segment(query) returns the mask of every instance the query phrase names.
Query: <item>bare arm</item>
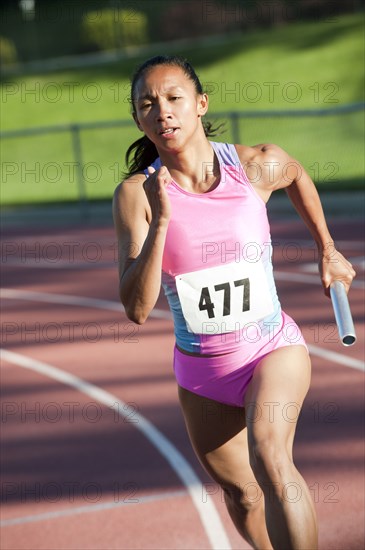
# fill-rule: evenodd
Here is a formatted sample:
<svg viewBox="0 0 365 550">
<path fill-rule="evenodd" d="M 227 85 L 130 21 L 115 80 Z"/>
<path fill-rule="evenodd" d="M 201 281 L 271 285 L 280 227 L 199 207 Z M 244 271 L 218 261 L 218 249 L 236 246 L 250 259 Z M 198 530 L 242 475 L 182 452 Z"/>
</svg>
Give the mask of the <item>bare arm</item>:
<svg viewBox="0 0 365 550">
<path fill-rule="evenodd" d="M 160 291 L 162 258 L 169 218 L 169 204 L 165 187 L 168 183 L 167 171 L 165 167 L 152 174 L 146 181 L 144 175 L 137 175 L 126 180 L 118 186 L 114 194 L 113 203 L 113 218 L 118 241 L 119 263 L 119 292 L 121 301 L 125 308 L 128 318 L 140 325 L 144 322 L 155 305 Z"/>
<path fill-rule="evenodd" d="M 274 190 L 284 188 L 291 201 L 308 228 L 317 246 L 319 255 L 319 269 L 325 294 L 329 297 L 329 287 L 334 280 L 339 280 L 343 282 L 347 291 L 348 291 L 352 281 L 356 274 L 351 265 L 335 247 L 334 241 L 328 228 L 319 196 L 316 188 L 310 177 L 299 162 L 291 157 L 279 147 L 269 144 L 262 144 L 252 148 L 241 149 L 241 153 L 244 157 L 248 171 L 252 164 L 260 167 L 261 178 L 254 182 L 254 187 L 266 202 Z M 236 148 L 240 154 L 240 149 Z"/>
<path fill-rule="evenodd" d="M 286 192 L 297 211 L 306 224 L 317 246 L 319 257 L 318 265 L 325 294 L 329 297 L 329 291 L 331 283 L 339 279 L 344 285 L 348 292 L 353 279 L 356 275 L 351 263 L 337 250 L 333 239 L 327 226 L 323 210 L 317 190 L 313 182 L 302 166 L 298 162 L 298 169 L 293 175 L 293 179 L 286 188 Z"/>
</svg>

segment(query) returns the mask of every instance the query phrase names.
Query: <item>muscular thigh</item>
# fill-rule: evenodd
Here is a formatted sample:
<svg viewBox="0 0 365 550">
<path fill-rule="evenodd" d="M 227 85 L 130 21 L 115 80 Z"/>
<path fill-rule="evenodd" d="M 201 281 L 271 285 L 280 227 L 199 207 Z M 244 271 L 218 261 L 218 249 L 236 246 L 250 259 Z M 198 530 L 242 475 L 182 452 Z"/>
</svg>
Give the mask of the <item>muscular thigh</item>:
<svg viewBox="0 0 365 550">
<path fill-rule="evenodd" d="M 302 405 L 309 388 L 311 372 L 310 360 L 306 348 L 300 345 L 293 345 L 278 349 L 265 356 L 256 367 L 251 381 L 247 389 L 245 400 L 246 420 L 248 428 L 248 439 L 250 447 L 260 441 L 270 444 L 270 442 L 286 447 L 290 457 L 297 422 Z"/>
<path fill-rule="evenodd" d="M 219 403 L 213 400 L 199 396 L 189 391 L 179 387 L 179 396 L 187 428 L 192 445 L 202 465 L 214 480 L 222 486 L 229 488 L 235 485 L 242 488 L 245 484 L 255 480 L 249 463 L 249 457 L 247 441 L 247 432 L 244 408 L 235 407 Z"/>
<path fill-rule="evenodd" d="M 192 445 L 202 465 L 214 480 L 224 487 L 238 486 L 242 488 L 248 483 L 256 482 L 250 463 L 250 455 L 257 444 L 262 442 L 276 445 L 280 448 L 286 448 L 291 457 L 294 435 L 299 413 L 310 383 L 310 360 L 305 346 L 288 346 L 274 351 L 264 357 L 256 367 L 245 397 L 245 408 L 222 404 L 179 387 L 179 397 L 186 425 Z"/>
</svg>

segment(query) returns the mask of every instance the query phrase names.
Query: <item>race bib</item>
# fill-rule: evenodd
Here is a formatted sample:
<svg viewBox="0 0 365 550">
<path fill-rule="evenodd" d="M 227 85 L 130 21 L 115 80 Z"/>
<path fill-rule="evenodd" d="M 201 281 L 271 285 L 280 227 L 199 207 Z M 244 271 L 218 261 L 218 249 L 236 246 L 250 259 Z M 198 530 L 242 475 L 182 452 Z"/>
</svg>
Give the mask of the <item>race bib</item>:
<svg viewBox="0 0 365 550">
<path fill-rule="evenodd" d="M 239 330 L 247 323 L 257 321 L 273 312 L 273 305 L 264 268 L 261 260 L 250 263 L 246 261 L 234 262 L 198 271 L 182 274 L 175 277 L 177 290 L 185 320 L 189 331 L 198 334 L 212 333 L 212 327 L 216 335 Z"/>
</svg>

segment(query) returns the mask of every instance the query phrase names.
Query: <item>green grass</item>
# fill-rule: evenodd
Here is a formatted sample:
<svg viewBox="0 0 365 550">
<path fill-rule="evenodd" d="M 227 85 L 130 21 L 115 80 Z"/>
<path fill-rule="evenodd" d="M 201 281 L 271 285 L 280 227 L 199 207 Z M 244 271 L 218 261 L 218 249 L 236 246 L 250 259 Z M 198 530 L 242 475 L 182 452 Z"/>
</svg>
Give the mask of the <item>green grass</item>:
<svg viewBox="0 0 365 550">
<path fill-rule="evenodd" d="M 229 38 L 223 43 L 176 52 L 187 56 L 195 66 L 202 81 L 210 92 L 210 113 L 229 111 L 244 111 L 322 109 L 363 100 L 363 73 L 364 59 L 362 14 L 352 14 L 327 22 L 296 23 L 270 30 L 256 30 Z M 51 74 L 16 77 L 2 82 L 2 130 L 94 121 L 130 119 L 129 96 L 129 76 L 139 59 L 90 68 L 55 72 Z M 362 146 L 364 133 L 362 112 L 355 114 L 329 117 L 248 119 L 240 122 L 240 142 L 245 143 L 274 142 L 285 148 L 302 163 L 322 189 L 357 188 L 361 185 L 364 166 Z M 77 200 L 78 192 L 71 137 L 68 133 L 2 140 L 3 179 L 1 198 L 4 204 Z M 125 149 L 140 135 L 134 127 L 96 130 L 86 130 L 81 133 L 86 195 L 93 199 L 110 197 L 124 167 Z M 232 140 L 229 131 L 218 140 Z"/>
</svg>

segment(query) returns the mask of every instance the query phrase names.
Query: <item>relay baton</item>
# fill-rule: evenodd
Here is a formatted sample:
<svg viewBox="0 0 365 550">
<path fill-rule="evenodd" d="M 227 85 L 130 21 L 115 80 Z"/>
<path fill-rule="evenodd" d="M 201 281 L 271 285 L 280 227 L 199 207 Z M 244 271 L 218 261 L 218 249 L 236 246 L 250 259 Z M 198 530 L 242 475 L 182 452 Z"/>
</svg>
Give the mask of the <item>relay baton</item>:
<svg viewBox="0 0 365 550">
<path fill-rule="evenodd" d="M 334 281 L 330 287 L 330 295 L 334 311 L 338 331 L 341 341 L 344 346 L 349 346 L 354 344 L 356 340 L 356 335 L 353 321 L 349 303 L 345 288 L 342 282 L 338 281 Z"/>
</svg>

